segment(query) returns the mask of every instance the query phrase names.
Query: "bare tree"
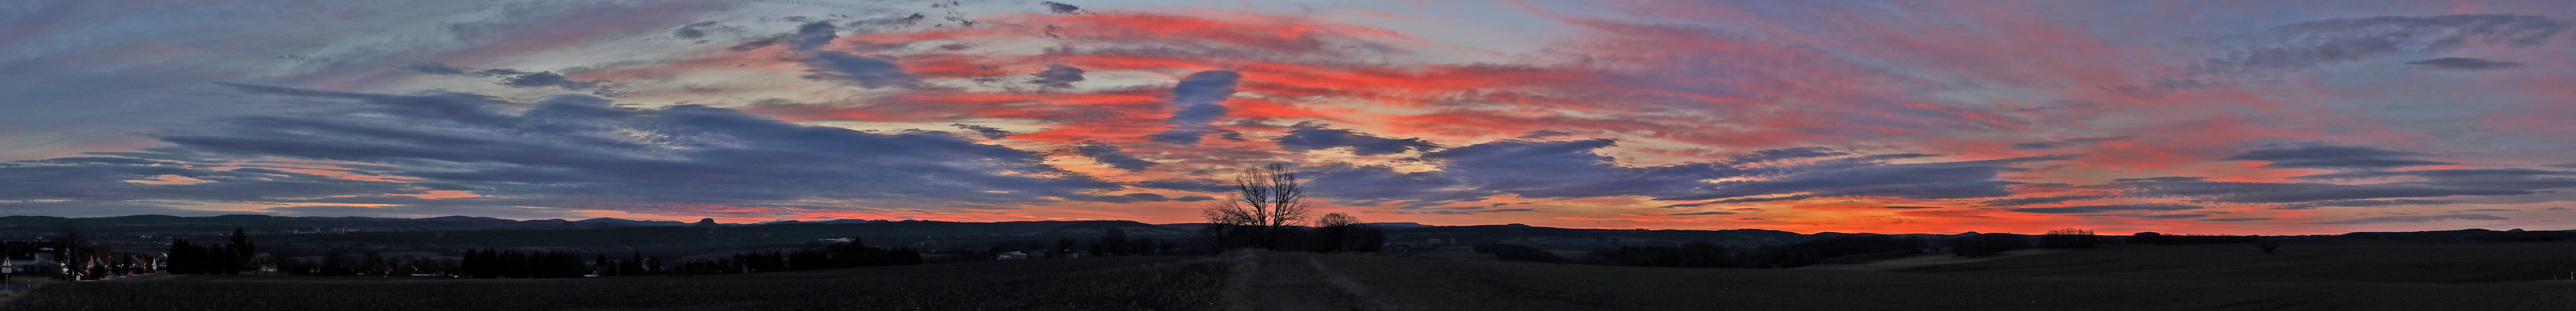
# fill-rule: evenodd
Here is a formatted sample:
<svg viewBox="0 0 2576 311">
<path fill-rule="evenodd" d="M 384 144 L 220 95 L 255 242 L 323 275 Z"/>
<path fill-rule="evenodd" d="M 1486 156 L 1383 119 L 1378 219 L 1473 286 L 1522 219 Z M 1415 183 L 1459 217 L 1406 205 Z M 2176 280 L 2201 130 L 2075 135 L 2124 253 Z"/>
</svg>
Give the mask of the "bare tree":
<svg viewBox="0 0 2576 311">
<path fill-rule="evenodd" d="M 1296 177 L 1284 164 L 1271 164 L 1259 167 L 1247 168 L 1236 179 L 1236 193 L 1230 194 L 1227 200 L 1210 204 L 1202 210 L 1202 214 L 1212 223 L 1222 226 L 1249 226 L 1264 244 L 1272 243 L 1280 228 L 1295 224 L 1304 219 L 1311 207 L 1303 202 L 1305 194 Z"/>
</svg>

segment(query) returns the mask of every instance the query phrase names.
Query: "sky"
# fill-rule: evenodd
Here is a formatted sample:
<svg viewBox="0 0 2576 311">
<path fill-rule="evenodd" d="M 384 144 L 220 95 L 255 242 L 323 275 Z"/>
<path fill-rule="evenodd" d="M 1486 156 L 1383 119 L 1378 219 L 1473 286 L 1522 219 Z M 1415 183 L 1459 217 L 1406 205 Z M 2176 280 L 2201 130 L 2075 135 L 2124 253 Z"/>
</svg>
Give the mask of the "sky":
<svg viewBox="0 0 2576 311">
<path fill-rule="evenodd" d="M 1636 229 L 1744 229 L 1878 233 L 2037 232 L 2072 227 L 2113 234 L 2331 234 L 2360 231 L 2575 229 L 2576 115 L 2576 1 L 1447 1 L 35 1 L 0 2 L 0 132 L 0 214 L 62 216 L 269 214 L 287 216 L 714 219 L 731 224 L 781 220 L 906 219 L 955 221 L 1132 220 L 1154 223 L 1200 222 L 1198 208 L 1224 198 L 1240 168 L 1277 163 L 1293 167 L 1320 213 L 1349 213 L 1366 222 Z"/>
</svg>

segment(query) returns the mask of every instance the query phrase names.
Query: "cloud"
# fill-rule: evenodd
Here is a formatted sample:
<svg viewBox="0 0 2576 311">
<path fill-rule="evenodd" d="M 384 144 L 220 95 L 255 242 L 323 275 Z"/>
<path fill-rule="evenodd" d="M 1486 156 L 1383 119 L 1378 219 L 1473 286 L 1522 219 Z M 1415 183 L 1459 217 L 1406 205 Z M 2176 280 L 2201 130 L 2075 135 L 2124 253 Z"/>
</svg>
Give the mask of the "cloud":
<svg viewBox="0 0 2576 311">
<path fill-rule="evenodd" d="M 598 86 L 609 81 L 603 80 L 579 81 L 566 79 L 564 76 L 550 72 L 535 72 L 515 75 L 496 83 L 505 86 L 525 88 L 538 87 L 558 87 L 565 90 L 583 90 Z"/>
<path fill-rule="evenodd" d="M 2210 216 L 2210 214 L 2164 214 L 2160 215 L 2117 215 L 2115 216 L 2137 219 L 2154 219 L 2158 220 L 2181 219 L 2198 218 Z"/>
<path fill-rule="evenodd" d="M 2026 162 L 2068 160 L 2072 156 L 2041 156 L 1973 161 L 1905 164 L 1874 164 L 1828 165 L 1785 169 L 1788 173 L 1761 180 L 1721 181 L 1698 187 L 1693 194 L 1664 196 L 1657 200 L 1691 200 L 1799 193 L 1811 194 L 1818 197 L 1877 196 L 1917 199 L 1947 199 L 2009 196 L 2013 194 L 2006 186 L 2020 183 L 1995 179 L 1999 173 L 2024 170 L 2010 165 Z"/>
<path fill-rule="evenodd" d="M 600 87 L 613 81 L 604 79 L 597 79 L 585 81 L 571 80 L 562 75 L 547 71 L 532 72 L 512 69 L 485 69 L 479 70 L 472 68 L 453 66 L 438 62 L 417 61 L 395 67 L 403 70 L 427 74 L 501 78 L 494 84 L 518 88 L 532 88 L 555 87 L 567 90 L 583 90 Z M 603 88 L 598 94 L 602 95 L 616 93 Z"/>
<path fill-rule="evenodd" d="M 1041 2 L 1041 4 L 1046 6 L 1050 12 L 1060 14 L 1075 14 L 1081 12 L 1082 9 L 1076 6 L 1057 2 Z"/>
<path fill-rule="evenodd" d="M 1185 145 L 1193 145 L 1199 142 L 1201 137 L 1220 130 L 1211 124 L 1227 115 L 1227 108 L 1221 104 L 1235 92 L 1235 85 L 1242 75 L 1232 71 L 1213 70 L 1194 73 L 1183 79 L 1172 89 L 1172 103 L 1176 108 L 1168 120 L 1172 128 L 1150 137 L 1153 141 Z"/>
<path fill-rule="evenodd" d="M 1173 201 L 1186 202 L 1195 202 L 1210 201 L 1217 200 L 1216 198 L 1209 196 L 1182 196 L 1184 197 L 1174 198 Z"/>
<path fill-rule="evenodd" d="M 2288 210 L 2301 209 L 2313 209 L 2319 207 L 2364 207 L 2387 206 L 2424 205 L 2439 205 L 2456 203 L 2458 201 L 2440 200 L 2394 199 L 2392 200 L 2344 200 L 2288 204 L 2270 209 Z"/>
<path fill-rule="evenodd" d="M 1985 215 L 1988 211 L 1976 210 L 1931 210 L 1929 211 L 1911 211 L 1897 212 L 1896 215 L 1919 217 L 1954 218 L 1999 218 Z"/>
<path fill-rule="evenodd" d="M 2202 219 L 2198 221 L 2231 222 L 2251 221 L 2264 220 L 2271 220 L 2276 218 L 2213 218 L 2211 219 Z"/>
<path fill-rule="evenodd" d="M 1346 129 L 1329 129 L 1325 125 L 1309 123 L 1301 123 L 1291 127 L 1287 134 L 1272 140 L 1287 150 L 1298 152 L 1348 147 L 1355 155 L 1368 156 L 1434 150 L 1443 147 L 1417 138 L 1399 139 L 1381 137 Z"/>
<path fill-rule="evenodd" d="M 2297 179 L 2320 180 L 2346 180 L 2391 177 L 2417 177 L 2424 180 L 2363 184 L 2340 184 L 2315 182 L 2285 183 L 2136 180 L 2123 181 L 2112 186 L 2129 188 L 2121 195 L 2132 197 L 2186 197 L 2215 202 L 2248 203 L 2293 203 L 2331 201 L 2323 203 L 2286 205 L 2275 209 L 2302 209 L 2326 206 L 2371 206 L 2445 204 L 2450 202 L 2424 200 L 2358 201 L 2353 200 L 2390 198 L 2425 198 L 2455 196 L 2503 196 L 2536 194 L 2548 189 L 2576 187 L 2576 179 L 2563 176 L 2576 176 L 2576 172 L 2520 169 L 2443 169 L 2406 171 L 2363 171 L 2291 177 Z"/>
<path fill-rule="evenodd" d="M 1880 208 L 1891 209 L 1940 209 L 1944 207 L 1936 207 L 1914 206 L 1887 206 Z"/>
<path fill-rule="evenodd" d="M 2185 197 L 2214 202 L 2243 203 L 2283 203 L 2391 198 L 2412 198 L 2462 196 L 2493 196 L 2534 194 L 2539 192 L 2524 190 L 2463 188 L 2438 186 L 2419 183 L 2394 183 L 2351 185 L 2322 183 L 2281 183 L 2188 181 L 2184 182 L 2128 182 L 2115 185 L 2130 188 L 2122 194 L 2131 197 Z"/>
<path fill-rule="evenodd" d="M 2208 177 L 2192 177 L 2170 176 L 2164 177 L 2136 178 L 2126 178 L 2114 179 L 2115 182 L 2138 182 L 2142 181 L 2165 182 L 2180 182 L 2203 181 Z"/>
<path fill-rule="evenodd" d="M 2302 70 L 2333 64 L 2405 53 L 2440 52 L 2475 45 L 2493 45 L 2519 47 L 2538 46 L 2569 28 L 2566 22 L 2543 16 L 2486 14 L 2460 14 L 2425 17 L 2389 16 L 2352 19 L 2333 19 L 2277 26 L 2262 34 L 2244 37 L 2230 46 L 2221 47 L 2223 51 L 2189 66 L 2186 70 L 2194 74 L 2226 76 L 2265 74 Z"/>
<path fill-rule="evenodd" d="M 866 88 L 911 87 L 914 83 L 915 77 L 889 59 L 873 57 L 865 57 L 837 51 L 818 51 L 806 62 L 810 69 L 806 79 L 848 81 Z"/>
<path fill-rule="evenodd" d="M 427 74 L 450 75 L 463 75 L 472 68 L 467 68 L 451 66 L 443 63 L 422 61 L 418 62 L 407 63 L 397 67 L 404 70 Z"/>
<path fill-rule="evenodd" d="M 1713 211 L 1711 212 L 1705 212 L 1683 213 L 1665 214 L 1668 216 L 1684 216 L 1707 215 L 1723 215 L 1738 214 L 1733 212 L 1717 212 Z"/>
<path fill-rule="evenodd" d="M 1140 159 L 1125 152 L 1117 146 L 1098 141 L 1088 141 L 1075 146 L 1073 150 L 1081 155 L 1094 158 L 1096 162 L 1116 168 L 1133 172 L 1145 170 L 1161 163 Z"/>
<path fill-rule="evenodd" d="M 2385 150 L 2371 147 L 2330 145 L 2310 143 L 2305 144 L 2270 145 L 2221 159 L 2223 160 L 2266 161 L 2265 168 L 2303 168 L 2365 170 L 2386 169 L 2403 167 L 2456 164 L 2456 163 L 2410 159 L 2424 154 L 2420 153 Z"/>
<path fill-rule="evenodd" d="M 1980 202 L 1982 206 L 2010 206 L 2040 204 L 2051 204 L 2069 201 L 2091 200 L 2096 199 L 2108 198 L 2110 196 L 2094 195 L 2078 195 L 2073 196 L 2032 197 L 2024 198 L 1999 199 Z"/>
<path fill-rule="evenodd" d="M 1180 180 L 1151 180 L 1132 182 L 1130 186 L 1145 188 L 1203 192 L 1230 192 L 1235 190 L 1231 184 L 1213 179 L 1184 179 Z M 1302 174 L 1300 176 L 1311 180 L 1313 177 Z"/>
<path fill-rule="evenodd" d="M 1031 74 L 1034 78 L 1028 83 L 1037 84 L 1044 88 L 1064 89 L 1073 87 L 1070 83 L 1075 82 L 1085 81 L 1085 70 L 1060 64 L 1052 64 L 1045 70 Z"/>
<path fill-rule="evenodd" d="M 979 135 L 988 139 L 1001 139 L 1013 135 L 1014 133 L 994 127 L 963 124 L 951 124 L 950 126 L 975 132 Z"/>
<path fill-rule="evenodd" d="M 1798 147 L 1791 148 L 1760 150 L 1738 155 L 1731 156 L 1728 163 L 1733 164 L 1745 164 L 1766 162 L 1790 159 L 1826 157 L 1844 156 L 1852 154 L 1825 147 Z"/>
<path fill-rule="evenodd" d="M 1038 154 L 1000 146 L 977 144 L 940 131 L 864 132 L 838 128 L 804 126 L 724 108 L 688 105 L 648 109 L 610 107 L 605 99 L 569 94 L 529 104 L 464 93 L 393 95 L 323 91 L 235 84 L 242 92 L 292 98 L 294 102 L 333 103 L 330 107 L 299 115 L 235 117 L 152 136 L 175 146 L 162 151 L 239 159 L 274 158 L 355 162 L 377 174 L 411 179 L 404 182 L 355 180 L 256 167 L 218 171 L 172 164 L 15 164 L 1 169 L 22 171 L 5 176 L 85 176 L 54 184 L 68 187 L 130 184 L 142 176 L 179 175 L 213 182 L 179 185 L 155 185 L 110 191 L 0 193 L 0 199 L 138 200 L 155 198 L 240 202 L 328 202 L 368 201 L 420 205 L 459 202 L 494 205 L 636 210 L 681 209 L 712 205 L 757 205 L 806 200 L 887 201 L 998 208 L 1094 198 L 1082 192 L 1118 189 L 1119 185 L 1045 165 Z M 290 200 L 365 194 L 417 194 L 432 190 L 459 190 L 492 197 L 483 199 L 351 198 Z M 61 197 L 72 193 L 90 193 L 89 197 Z"/>
<path fill-rule="evenodd" d="M 2409 65 L 2415 65 L 2448 70 L 2487 70 L 2504 69 L 2518 67 L 2525 64 L 2519 62 L 2499 61 L 2475 58 L 2447 57 L 2442 58 L 2405 62 Z"/>
<path fill-rule="evenodd" d="M 2121 141 L 2135 139 L 2135 137 L 2129 136 L 2116 136 L 2114 137 L 2089 137 L 2075 138 L 2056 141 L 2030 142 L 2012 144 L 2010 147 L 2016 150 L 2031 150 L 2050 149 L 2074 146 L 2095 144 L 2103 142 Z"/>
<path fill-rule="evenodd" d="M 2057 207 L 2023 208 L 2006 209 L 2005 211 L 2030 213 L 2066 214 L 2099 213 L 2103 212 L 2141 210 L 2156 211 L 2166 211 L 2200 209 L 2205 207 L 2191 205 L 2169 204 L 2122 204 L 2120 205 L 2100 205 Z"/>
<path fill-rule="evenodd" d="M 834 40 L 838 38 L 837 32 L 838 28 L 831 23 L 818 21 L 801 25 L 795 34 L 792 48 L 801 51 L 811 51 L 820 49 L 827 46 Z"/>
<path fill-rule="evenodd" d="M 1814 195 L 1793 195 L 1791 196 L 1765 198 L 1742 198 L 1730 199 L 1707 202 L 1709 204 L 1725 204 L 1748 203 L 1761 202 L 1801 200 L 1818 197 Z"/>
<path fill-rule="evenodd" d="M 2485 214 L 2451 214 L 2449 215 L 2423 216 L 2391 216 L 2363 218 L 2334 221 L 2304 223 L 2316 225 L 2352 225 L 2398 223 L 2415 223 L 2448 220 L 2507 220 L 2511 218 L 2493 216 Z"/>
</svg>

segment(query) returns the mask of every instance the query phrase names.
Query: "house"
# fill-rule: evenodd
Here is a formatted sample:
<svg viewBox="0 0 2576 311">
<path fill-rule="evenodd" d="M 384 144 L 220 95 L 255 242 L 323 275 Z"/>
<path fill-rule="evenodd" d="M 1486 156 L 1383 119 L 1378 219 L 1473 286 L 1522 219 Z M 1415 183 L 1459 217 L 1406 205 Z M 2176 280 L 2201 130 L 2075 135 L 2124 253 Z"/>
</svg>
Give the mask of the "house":
<svg viewBox="0 0 2576 311">
<path fill-rule="evenodd" d="M 995 259 L 998 260 L 1015 260 L 1030 259 L 1030 255 L 1020 251 L 1010 251 L 998 254 Z"/>
</svg>

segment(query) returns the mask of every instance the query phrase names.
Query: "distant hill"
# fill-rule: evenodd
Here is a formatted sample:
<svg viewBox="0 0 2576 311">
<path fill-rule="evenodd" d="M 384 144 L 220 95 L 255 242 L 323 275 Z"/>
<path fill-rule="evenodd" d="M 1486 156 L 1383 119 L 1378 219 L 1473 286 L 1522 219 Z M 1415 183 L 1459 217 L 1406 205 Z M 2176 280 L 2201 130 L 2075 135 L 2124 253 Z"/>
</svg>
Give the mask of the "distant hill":
<svg viewBox="0 0 2576 311">
<path fill-rule="evenodd" d="M 2403 232 L 2355 232 L 2342 235 L 2345 239 L 2372 240 L 2417 241 L 2552 241 L 2576 240 L 2576 232 L 2562 231 L 2527 231 L 2519 229 L 2500 231 L 2481 229 L 2466 229 L 2463 230 Z"/>
</svg>

